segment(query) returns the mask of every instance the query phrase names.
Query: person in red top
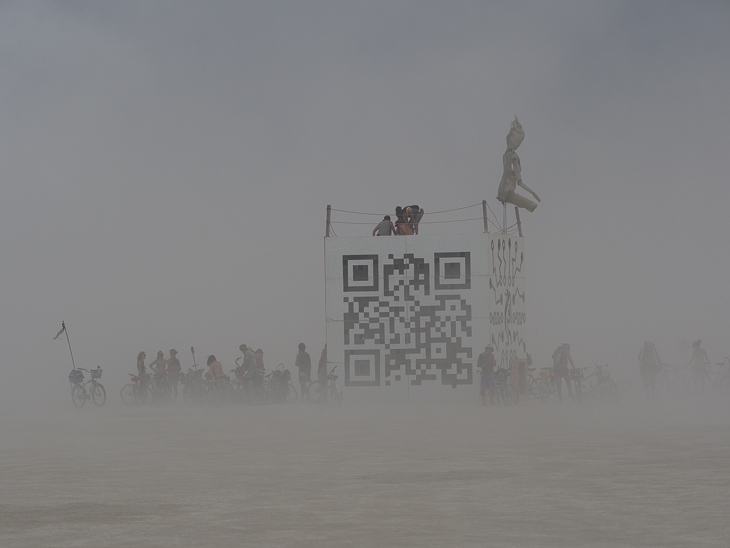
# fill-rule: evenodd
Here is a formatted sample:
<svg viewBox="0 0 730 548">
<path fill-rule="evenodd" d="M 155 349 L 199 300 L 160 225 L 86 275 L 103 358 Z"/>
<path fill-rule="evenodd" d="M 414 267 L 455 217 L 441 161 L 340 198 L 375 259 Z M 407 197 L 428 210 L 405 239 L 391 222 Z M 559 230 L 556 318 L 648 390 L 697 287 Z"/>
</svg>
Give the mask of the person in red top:
<svg viewBox="0 0 730 548">
<path fill-rule="evenodd" d="M 221 363 L 217 361 L 216 357 L 214 355 L 210 355 L 207 360 L 208 370 L 206 373 L 206 377 L 214 376 L 215 381 L 215 385 L 218 392 L 221 397 L 225 397 L 225 393 L 228 383 L 228 379 L 224 373 Z"/>
</svg>

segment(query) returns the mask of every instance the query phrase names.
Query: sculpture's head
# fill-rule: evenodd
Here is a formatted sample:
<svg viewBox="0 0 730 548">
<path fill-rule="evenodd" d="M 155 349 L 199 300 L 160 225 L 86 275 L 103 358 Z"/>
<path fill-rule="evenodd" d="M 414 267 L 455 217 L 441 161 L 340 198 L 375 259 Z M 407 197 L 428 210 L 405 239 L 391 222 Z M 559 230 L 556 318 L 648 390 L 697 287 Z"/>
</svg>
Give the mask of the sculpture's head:
<svg viewBox="0 0 730 548">
<path fill-rule="evenodd" d="M 525 133 L 517 117 L 515 115 L 513 122 L 511 123 L 511 127 L 506 139 L 508 148 L 515 150 L 518 148 L 523 141 L 525 136 Z"/>
</svg>

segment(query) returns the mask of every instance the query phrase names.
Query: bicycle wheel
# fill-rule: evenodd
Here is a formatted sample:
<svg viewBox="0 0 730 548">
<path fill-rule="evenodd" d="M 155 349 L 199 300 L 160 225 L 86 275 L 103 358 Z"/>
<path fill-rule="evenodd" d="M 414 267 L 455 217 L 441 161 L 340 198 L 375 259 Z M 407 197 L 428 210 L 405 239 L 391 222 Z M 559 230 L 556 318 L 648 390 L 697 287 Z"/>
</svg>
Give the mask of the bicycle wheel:
<svg viewBox="0 0 730 548">
<path fill-rule="evenodd" d="M 79 384 L 74 384 L 72 388 L 72 400 L 74 405 L 79 408 L 83 407 L 87 399 L 87 395 L 85 391 L 83 386 Z"/>
<path fill-rule="evenodd" d="M 89 388 L 90 395 L 92 401 L 95 405 L 100 407 L 104 405 L 106 400 L 106 394 L 105 389 L 102 384 L 97 382 L 92 384 Z"/>
<path fill-rule="evenodd" d="M 318 403 L 326 403 L 326 392 L 323 392 L 319 381 L 313 381 L 307 387 L 311 401 Z"/>
<path fill-rule="evenodd" d="M 339 407 L 341 407 L 343 399 L 343 391 L 338 389 L 336 394 L 335 396 L 338 408 Z"/>
<path fill-rule="evenodd" d="M 133 405 L 137 403 L 135 400 L 135 386 L 133 382 L 128 384 L 124 385 L 120 391 L 120 396 L 124 404 L 129 405 Z"/>
<path fill-rule="evenodd" d="M 146 404 L 150 403 L 152 399 L 152 395 L 151 390 L 149 386 L 135 386 L 134 397 L 136 405 Z"/>
<path fill-rule="evenodd" d="M 183 399 L 184 404 L 194 404 L 195 402 L 194 386 L 196 386 L 191 382 L 187 382 L 183 387 L 182 393 Z"/>
<path fill-rule="evenodd" d="M 613 403 L 618 402 L 620 396 L 618 388 L 614 380 L 612 379 L 607 379 L 597 385 L 597 395 L 599 400 L 604 402 Z"/>
<path fill-rule="evenodd" d="M 284 403 L 295 403 L 298 398 L 298 393 L 296 389 L 292 383 L 288 383 L 288 384 L 282 388 L 285 392 Z"/>
<path fill-rule="evenodd" d="M 718 394 L 724 398 L 730 395 L 730 374 L 726 374 L 718 380 L 717 386 Z"/>
<path fill-rule="evenodd" d="M 573 401 L 579 403 L 583 401 L 582 382 L 580 381 L 574 381 L 574 386 Z"/>
<path fill-rule="evenodd" d="M 550 387 L 550 382 L 543 379 L 539 379 L 537 383 L 538 398 L 542 401 L 547 401 L 551 392 Z"/>
<path fill-rule="evenodd" d="M 658 377 L 655 388 L 655 393 L 657 397 L 666 397 L 670 396 L 670 385 L 668 375 L 663 373 Z"/>
<path fill-rule="evenodd" d="M 513 385 L 509 384 L 504 388 L 505 403 L 508 405 L 514 405 L 518 403 L 519 399 L 519 392 Z"/>
</svg>

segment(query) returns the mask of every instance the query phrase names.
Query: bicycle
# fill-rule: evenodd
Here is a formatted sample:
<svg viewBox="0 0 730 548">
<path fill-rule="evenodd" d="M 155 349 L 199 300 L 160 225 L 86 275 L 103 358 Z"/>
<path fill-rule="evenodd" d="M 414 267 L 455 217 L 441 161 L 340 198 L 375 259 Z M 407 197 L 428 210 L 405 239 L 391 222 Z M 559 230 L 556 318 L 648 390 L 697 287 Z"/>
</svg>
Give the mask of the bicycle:
<svg viewBox="0 0 730 548">
<path fill-rule="evenodd" d="M 686 380 L 682 372 L 680 367 L 667 364 L 661 362 L 662 370 L 658 376 L 656 382 L 655 393 L 657 397 L 676 397 L 682 394 L 686 389 Z"/>
<path fill-rule="evenodd" d="M 595 381 L 590 387 L 588 393 L 595 399 L 615 403 L 621 398 L 621 392 L 616 382 L 610 378 L 610 372 L 607 372 L 608 364 L 600 365 L 594 362 L 595 368 L 594 372 L 585 379 L 595 376 Z"/>
<path fill-rule="evenodd" d="M 203 370 L 198 368 L 198 365 L 194 363 L 193 367 L 188 369 L 186 374 L 181 374 L 181 381 L 183 385 L 182 395 L 184 403 L 189 404 L 200 404 L 205 402 L 208 398 L 207 389 L 203 380 Z"/>
<path fill-rule="evenodd" d="M 572 368 L 569 372 L 570 381 L 571 379 L 574 384 L 574 388 L 573 401 L 579 402 L 583 402 L 583 381 L 590 377 L 585 377 L 584 371 L 589 368 L 584 367 L 582 368 Z"/>
<path fill-rule="evenodd" d="M 692 392 L 696 396 L 699 384 L 699 394 L 705 394 L 705 385 L 709 384 L 711 393 L 716 394 L 720 393 L 726 395 L 730 392 L 730 370 L 726 372 L 726 367 L 730 365 L 730 358 L 724 356 L 723 361 L 715 363 L 720 367 L 717 372 L 708 365 L 702 366 L 694 366 L 691 381 Z"/>
<path fill-rule="evenodd" d="M 495 390 L 499 400 L 504 405 L 513 405 L 518 403 L 519 399 L 519 391 L 509 382 L 510 374 L 510 370 L 506 368 L 499 368 L 495 373 Z"/>
<path fill-rule="evenodd" d="M 725 356 L 721 362 L 715 362 L 720 368 L 720 374 L 717 383 L 717 389 L 722 392 L 726 395 L 730 394 L 730 357 Z"/>
<path fill-rule="evenodd" d="M 308 384 L 308 390 L 310 395 L 314 395 L 313 400 L 317 403 L 327 404 L 328 403 L 335 403 L 339 408 L 342 404 L 343 398 L 343 391 L 338 387 L 337 382 L 338 376 L 334 373 L 337 367 L 336 364 L 328 374 L 325 387 L 321 385 L 319 380 L 314 380 Z"/>
<path fill-rule="evenodd" d="M 147 384 L 142 385 L 142 377 L 138 375 L 129 374 L 132 382 L 124 385 L 120 391 L 120 396 L 123 402 L 127 405 L 137 405 L 149 403 L 152 398 L 151 390 Z"/>
<path fill-rule="evenodd" d="M 172 390 L 166 373 L 161 372 L 155 374 L 149 387 L 151 391 L 151 400 L 154 405 L 168 405 L 172 399 Z"/>
<path fill-rule="evenodd" d="M 557 394 L 554 377 L 554 368 L 550 367 L 540 369 L 539 375 L 540 377 L 536 382 L 537 397 L 542 401 L 548 401 L 550 394 Z"/>
<path fill-rule="evenodd" d="M 532 397 L 539 398 L 540 396 L 540 377 L 535 377 L 533 373 L 539 369 L 533 368 L 528 367 L 527 384 L 527 394 Z"/>
<path fill-rule="evenodd" d="M 100 407 L 104 405 L 106 400 L 106 392 L 104 386 L 95 379 L 101 378 L 103 370 L 99 367 L 95 370 L 89 370 L 82 368 L 77 368 L 71 371 L 69 375 L 69 381 L 72 385 L 72 401 L 75 406 L 79 408 L 83 407 L 87 400 L 91 400 L 95 405 Z M 84 383 L 84 379 L 83 370 L 90 374 L 91 379 Z"/>
</svg>

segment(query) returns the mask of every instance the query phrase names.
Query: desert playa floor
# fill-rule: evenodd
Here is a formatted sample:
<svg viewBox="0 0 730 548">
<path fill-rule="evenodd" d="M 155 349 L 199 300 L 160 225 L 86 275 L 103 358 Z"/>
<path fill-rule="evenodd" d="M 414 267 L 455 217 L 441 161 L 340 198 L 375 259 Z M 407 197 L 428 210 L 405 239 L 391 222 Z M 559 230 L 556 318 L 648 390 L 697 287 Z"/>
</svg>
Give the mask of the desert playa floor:
<svg viewBox="0 0 730 548">
<path fill-rule="evenodd" d="M 179 405 L 163 408 L 123 406 L 111 393 L 106 407 L 75 409 L 69 403 L 25 413 L 11 411 L 0 416 L 0 547 L 155 547 L 159 546 L 362 547 L 414 546 L 574 547 L 625 546 L 648 547 L 729 546 L 730 539 L 730 404 L 632 401 L 616 405 L 543 403 L 529 400 L 511 407 L 482 407 L 476 404 L 444 405 L 344 405 L 339 409 L 314 405 L 190 408 Z"/>
</svg>

